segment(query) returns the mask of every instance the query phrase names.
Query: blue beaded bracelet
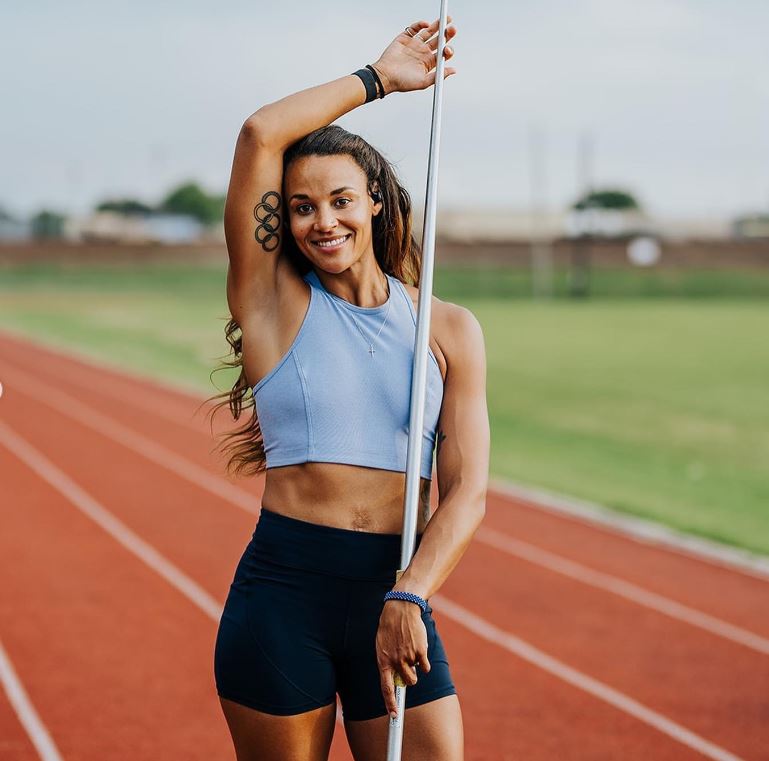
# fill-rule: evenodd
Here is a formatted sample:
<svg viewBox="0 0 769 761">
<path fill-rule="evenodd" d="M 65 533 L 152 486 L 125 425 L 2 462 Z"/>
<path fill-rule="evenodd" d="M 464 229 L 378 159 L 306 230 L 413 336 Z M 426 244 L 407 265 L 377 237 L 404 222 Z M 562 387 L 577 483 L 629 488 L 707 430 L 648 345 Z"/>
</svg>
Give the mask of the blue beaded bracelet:
<svg viewBox="0 0 769 761">
<path fill-rule="evenodd" d="M 411 602 L 419 606 L 423 612 L 426 612 L 428 605 L 427 601 L 421 597 L 413 593 L 397 591 L 390 591 L 384 595 L 383 599 L 385 602 L 389 600 L 399 600 Z"/>
</svg>

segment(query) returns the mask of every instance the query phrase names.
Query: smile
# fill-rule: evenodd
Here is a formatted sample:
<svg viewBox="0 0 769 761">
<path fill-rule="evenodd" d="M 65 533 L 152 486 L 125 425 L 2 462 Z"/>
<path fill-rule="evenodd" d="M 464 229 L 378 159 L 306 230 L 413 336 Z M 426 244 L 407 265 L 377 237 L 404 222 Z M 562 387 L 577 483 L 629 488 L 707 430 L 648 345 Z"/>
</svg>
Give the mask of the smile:
<svg viewBox="0 0 769 761">
<path fill-rule="evenodd" d="M 350 236 L 350 234 L 333 239 L 321 241 L 312 241 L 313 244 L 319 247 L 326 249 L 332 249 L 340 247 Z"/>
</svg>

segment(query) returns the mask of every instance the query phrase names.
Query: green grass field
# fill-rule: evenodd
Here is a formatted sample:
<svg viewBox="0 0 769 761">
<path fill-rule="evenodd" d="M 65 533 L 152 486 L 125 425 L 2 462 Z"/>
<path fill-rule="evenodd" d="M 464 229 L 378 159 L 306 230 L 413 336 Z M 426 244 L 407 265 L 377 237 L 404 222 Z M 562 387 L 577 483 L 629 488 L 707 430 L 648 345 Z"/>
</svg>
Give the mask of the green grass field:
<svg viewBox="0 0 769 761">
<path fill-rule="evenodd" d="M 577 301 L 561 298 L 541 304 L 522 297 L 529 291 L 523 272 L 439 270 L 434 281 L 437 296 L 469 306 L 484 327 L 488 360 L 488 391 L 492 436 L 492 474 L 599 502 L 617 510 L 657 520 L 674 527 L 769 554 L 769 273 L 655 273 L 653 287 L 623 271 L 595 273 L 593 293 L 599 297 Z M 159 266 L 116 270 L 104 267 L 79 269 L 39 266 L 0 270 L 0 327 L 82 351 L 209 395 L 229 387 L 233 377 L 228 369 L 208 376 L 228 348 L 222 334 L 228 315 L 224 296 L 225 268 Z"/>
</svg>

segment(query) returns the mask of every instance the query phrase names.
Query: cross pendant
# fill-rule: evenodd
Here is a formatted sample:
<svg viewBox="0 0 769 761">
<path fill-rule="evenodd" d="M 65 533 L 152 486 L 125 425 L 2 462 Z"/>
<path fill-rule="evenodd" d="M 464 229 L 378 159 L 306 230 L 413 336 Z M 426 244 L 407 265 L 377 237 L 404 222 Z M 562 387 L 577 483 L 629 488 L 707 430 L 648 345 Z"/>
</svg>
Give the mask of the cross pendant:
<svg viewBox="0 0 769 761">
<path fill-rule="evenodd" d="M 373 347 L 373 344 L 370 344 L 370 348 L 369 348 L 368 352 L 373 359 L 373 353 L 374 355 L 375 351 Z"/>
</svg>

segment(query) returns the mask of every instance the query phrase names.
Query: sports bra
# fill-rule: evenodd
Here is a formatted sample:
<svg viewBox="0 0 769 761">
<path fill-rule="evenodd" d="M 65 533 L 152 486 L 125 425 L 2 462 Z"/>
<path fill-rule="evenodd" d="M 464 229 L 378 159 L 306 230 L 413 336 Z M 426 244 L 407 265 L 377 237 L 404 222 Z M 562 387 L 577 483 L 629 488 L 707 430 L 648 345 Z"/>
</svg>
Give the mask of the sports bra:
<svg viewBox="0 0 769 761">
<path fill-rule="evenodd" d="M 405 472 L 408 439 L 410 396 L 416 325 L 414 305 L 402 282 L 389 274 L 389 299 L 381 306 L 361 308 L 326 290 L 313 269 L 303 277 L 310 286 L 310 301 L 300 328 L 291 346 L 270 372 L 252 387 L 268 468 L 307 462 L 334 462 Z M 436 428 L 443 397 L 443 381 L 435 355 L 429 350 L 420 476 L 431 480 Z"/>
</svg>

